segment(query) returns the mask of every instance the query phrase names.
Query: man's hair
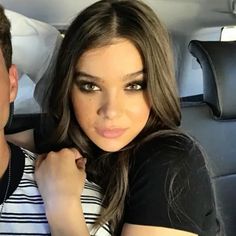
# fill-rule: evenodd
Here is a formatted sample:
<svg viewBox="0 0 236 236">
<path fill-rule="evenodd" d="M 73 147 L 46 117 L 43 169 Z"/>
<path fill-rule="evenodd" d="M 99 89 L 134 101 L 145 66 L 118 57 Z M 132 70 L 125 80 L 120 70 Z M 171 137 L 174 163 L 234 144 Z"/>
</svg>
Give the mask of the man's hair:
<svg viewBox="0 0 236 236">
<path fill-rule="evenodd" d="M 10 22 L 6 16 L 4 12 L 4 8 L 0 5 L 0 47 L 2 51 L 3 57 L 5 61 L 6 67 L 9 69 L 12 63 L 12 51 L 11 36 L 10 29 L 11 25 Z"/>
</svg>

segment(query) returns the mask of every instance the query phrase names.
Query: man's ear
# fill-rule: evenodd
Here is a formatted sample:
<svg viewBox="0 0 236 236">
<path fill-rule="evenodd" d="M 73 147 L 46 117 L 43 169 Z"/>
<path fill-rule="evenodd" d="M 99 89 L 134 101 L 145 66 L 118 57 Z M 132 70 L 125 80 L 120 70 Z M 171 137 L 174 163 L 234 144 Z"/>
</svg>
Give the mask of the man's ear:
<svg viewBox="0 0 236 236">
<path fill-rule="evenodd" d="M 10 102 L 13 102 L 15 99 L 17 94 L 18 88 L 18 72 L 16 66 L 17 65 L 12 64 L 10 68 L 9 69 L 10 88 Z"/>
</svg>

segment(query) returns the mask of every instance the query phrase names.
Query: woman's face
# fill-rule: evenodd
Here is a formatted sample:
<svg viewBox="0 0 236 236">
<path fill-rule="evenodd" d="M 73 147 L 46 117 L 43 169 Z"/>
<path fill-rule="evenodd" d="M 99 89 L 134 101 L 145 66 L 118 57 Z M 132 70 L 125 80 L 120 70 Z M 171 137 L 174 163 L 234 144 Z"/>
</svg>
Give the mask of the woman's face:
<svg viewBox="0 0 236 236">
<path fill-rule="evenodd" d="M 144 77 L 142 60 L 138 51 L 132 43 L 125 39 L 116 39 L 111 45 L 89 50 L 80 58 L 76 67 L 76 74 L 71 95 L 73 107 L 77 121 L 85 133 L 97 146 L 105 151 L 114 152 L 119 150 L 125 146 L 137 136 L 144 127 L 148 119 L 150 110 Z"/>
</svg>

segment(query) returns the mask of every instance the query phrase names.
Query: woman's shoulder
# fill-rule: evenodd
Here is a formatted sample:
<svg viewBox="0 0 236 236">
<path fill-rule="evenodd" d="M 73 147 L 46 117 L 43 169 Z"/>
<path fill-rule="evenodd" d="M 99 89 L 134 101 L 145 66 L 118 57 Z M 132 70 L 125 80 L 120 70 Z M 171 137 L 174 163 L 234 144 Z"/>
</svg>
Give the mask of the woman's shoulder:
<svg viewBox="0 0 236 236">
<path fill-rule="evenodd" d="M 184 133 L 177 131 L 164 131 L 162 132 L 158 132 L 153 134 L 146 138 L 135 148 L 134 153 L 134 162 L 137 164 L 152 162 L 152 164 L 156 163 L 157 164 L 163 163 L 185 162 L 194 165 L 204 165 L 204 156 L 203 151 L 199 143 L 194 139 L 188 135 Z"/>
<path fill-rule="evenodd" d="M 213 227 L 215 218 L 214 205 L 209 175 L 204 160 L 204 156 L 199 145 L 196 141 L 187 135 L 179 132 L 165 132 L 151 136 L 143 142 L 136 148 L 132 161 L 129 178 L 129 194 L 127 199 L 126 222 L 134 224 L 160 226 L 179 229 L 197 233 L 201 235 L 203 232 L 207 232 Z M 201 228 L 203 224 L 207 224 L 206 229 Z M 141 211 L 144 217 L 139 217 Z"/>
<path fill-rule="evenodd" d="M 186 184 L 186 187 L 190 182 L 194 184 L 207 186 L 205 187 L 210 187 L 209 173 L 205 162 L 204 153 L 199 144 L 192 138 L 184 133 L 176 132 L 164 132 L 150 137 L 137 147 L 131 160 L 130 173 L 130 184 L 136 184 L 139 177 L 143 178 L 147 182 L 158 182 L 161 186 L 165 182 L 174 185 L 178 188 Z"/>
</svg>

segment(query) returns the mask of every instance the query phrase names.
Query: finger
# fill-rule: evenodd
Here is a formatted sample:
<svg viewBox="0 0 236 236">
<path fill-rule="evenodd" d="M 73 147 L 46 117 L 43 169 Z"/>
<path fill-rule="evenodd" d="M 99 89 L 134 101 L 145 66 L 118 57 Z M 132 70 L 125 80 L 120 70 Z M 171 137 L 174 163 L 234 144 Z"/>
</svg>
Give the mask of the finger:
<svg viewBox="0 0 236 236">
<path fill-rule="evenodd" d="M 87 159 L 82 157 L 76 160 L 76 164 L 79 169 L 81 169 L 85 170 Z"/>
<path fill-rule="evenodd" d="M 38 169 L 43 161 L 45 160 L 46 156 L 45 152 L 44 154 L 41 154 L 37 156 L 35 163 L 35 169 Z"/>
<path fill-rule="evenodd" d="M 75 148 L 71 148 L 70 150 L 74 153 L 75 157 L 75 160 L 77 160 L 81 158 L 82 158 L 82 156 L 79 151 Z"/>
</svg>

